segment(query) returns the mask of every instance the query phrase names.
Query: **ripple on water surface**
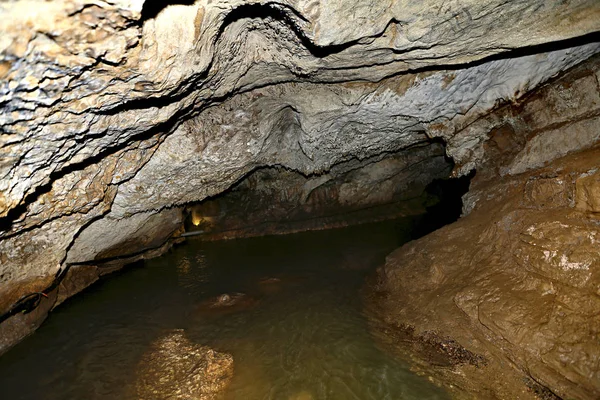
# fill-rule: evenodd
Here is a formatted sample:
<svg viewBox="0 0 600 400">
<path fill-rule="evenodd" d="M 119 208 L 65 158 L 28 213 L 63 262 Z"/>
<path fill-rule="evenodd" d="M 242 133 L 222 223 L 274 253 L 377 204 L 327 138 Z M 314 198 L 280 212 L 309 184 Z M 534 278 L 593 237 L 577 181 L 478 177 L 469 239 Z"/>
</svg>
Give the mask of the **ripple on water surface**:
<svg viewBox="0 0 600 400">
<path fill-rule="evenodd" d="M 281 236 L 207 243 L 192 239 L 163 256 L 148 262 L 142 267 L 129 268 L 102 281 L 57 309 L 36 333 L 0 358 L 0 385 L 4 399 L 135 399 L 136 368 L 152 345 L 174 329 L 181 330 L 190 342 L 231 354 L 234 361 L 233 378 L 224 395 L 224 399 L 314 400 L 319 399 L 446 399 L 447 395 L 424 379 L 411 373 L 406 365 L 377 347 L 369 334 L 366 319 L 362 316 L 359 292 L 365 276 L 374 267 L 382 263 L 386 254 L 405 241 L 409 221 L 399 220 L 336 230 Z"/>
</svg>

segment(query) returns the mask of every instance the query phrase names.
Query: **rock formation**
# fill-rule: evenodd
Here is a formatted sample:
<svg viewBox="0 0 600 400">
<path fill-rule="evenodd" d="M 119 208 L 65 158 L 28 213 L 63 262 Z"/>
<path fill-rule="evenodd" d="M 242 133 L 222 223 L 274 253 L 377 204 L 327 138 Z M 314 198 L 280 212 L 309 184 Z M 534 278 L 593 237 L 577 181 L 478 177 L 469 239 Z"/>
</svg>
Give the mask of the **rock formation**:
<svg viewBox="0 0 600 400">
<path fill-rule="evenodd" d="M 477 175 L 464 199 L 465 216 L 457 222 L 404 246 L 388 256 L 385 266 L 380 269 L 371 304 L 379 318 L 375 320 L 376 329 L 386 331 L 385 342 L 396 348 L 398 339 L 413 341 L 423 369 L 467 398 L 529 398 L 533 392 L 544 398 L 597 399 L 600 395 L 600 318 L 600 229 L 600 177 L 598 161 L 600 157 L 600 88 L 597 76 L 600 60 L 595 58 L 528 98 L 519 108 L 505 107 L 488 116 L 488 120 L 501 121 L 484 146 L 484 158 L 488 160 Z M 441 354 L 446 363 L 441 369 L 425 364 L 431 351 Z M 574 147 L 584 149 L 571 155 L 562 156 Z"/>
<path fill-rule="evenodd" d="M 0 235 L 0 309 L 5 317 L 0 325 L 0 352 L 34 329 L 55 303 L 77 292 L 104 273 L 133 260 L 156 255 L 170 246 L 181 231 L 183 207 L 223 192 L 251 173 L 269 167 L 308 177 L 315 190 L 343 173 L 380 162 L 386 154 L 418 172 L 419 183 L 439 177 L 441 165 L 430 160 L 417 165 L 416 149 L 433 148 L 443 143 L 458 175 L 507 157 L 502 148 L 508 117 L 489 113 L 503 104 L 517 103 L 527 92 L 599 52 L 600 4 L 594 0 L 562 2 L 485 0 L 358 2 L 284 1 L 267 2 L 239 0 L 158 2 L 135 0 L 0 1 Z M 562 130 L 550 130 L 528 142 L 511 165 L 496 164 L 517 174 L 555 154 L 546 143 L 560 141 Z M 569 124 L 579 141 L 563 141 L 561 155 L 595 143 L 591 119 L 578 125 Z M 39 306 L 32 313 L 18 301 L 31 293 Z M 360 202 L 365 191 L 357 190 Z M 488 148 L 494 142 L 497 154 Z"/>
<path fill-rule="evenodd" d="M 231 379 L 233 372 L 233 361 L 231 355 L 217 352 L 204 346 L 197 345 L 189 341 L 181 331 L 174 331 L 157 340 L 142 357 L 139 364 L 135 386 L 137 398 L 150 400 L 167 399 L 187 400 L 191 399 L 204 400 L 216 399 Z"/>
</svg>

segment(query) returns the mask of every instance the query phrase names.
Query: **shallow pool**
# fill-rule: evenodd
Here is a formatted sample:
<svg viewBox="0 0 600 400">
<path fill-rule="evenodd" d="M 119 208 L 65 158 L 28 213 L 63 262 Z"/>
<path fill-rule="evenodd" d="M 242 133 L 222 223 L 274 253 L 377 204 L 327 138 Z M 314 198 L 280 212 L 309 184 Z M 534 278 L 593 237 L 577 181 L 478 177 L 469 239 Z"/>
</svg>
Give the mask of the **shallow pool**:
<svg viewBox="0 0 600 400">
<path fill-rule="evenodd" d="M 111 275 L 56 309 L 37 332 L 0 358 L 0 398 L 8 399 L 135 399 L 136 365 L 153 342 L 176 329 L 182 329 L 190 340 L 230 354 L 234 357 L 234 376 L 223 398 L 251 400 L 255 399 L 298 400 L 321 399 L 446 399 L 447 395 L 424 378 L 411 373 L 407 365 L 378 348 L 371 338 L 362 310 L 359 292 L 366 275 L 383 262 L 386 254 L 407 240 L 411 221 L 406 219 L 334 230 L 220 242 L 204 242 L 193 238 L 161 257 Z M 246 295 L 239 306 L 223 309 L 206 307 L 208 299 L 224 293 L 242 293 Z"/>
</svg>

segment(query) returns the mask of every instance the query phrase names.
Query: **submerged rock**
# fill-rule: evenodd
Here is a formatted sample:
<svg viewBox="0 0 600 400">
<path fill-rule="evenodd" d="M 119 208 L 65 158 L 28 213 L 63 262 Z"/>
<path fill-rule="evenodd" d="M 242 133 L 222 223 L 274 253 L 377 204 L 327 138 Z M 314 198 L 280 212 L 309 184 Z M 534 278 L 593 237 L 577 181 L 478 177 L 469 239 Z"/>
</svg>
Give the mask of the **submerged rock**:
<svg viewBox="0 0 600 400">
<path fill-rule="evenodd" d="M 194 315 L 209 316 L 219 316 L 247 310 L 254 308 L 259 302 L 259 300 L 244 293 L 224 293 L 204 301 L 194 308 Z"/>
<path fill-rule="evenodd" d="M 312 394 L 311 392 L 304 390 L 290 396 L 287 400 L 314 400 L 315 398 Z"/>
<path fill-rule="evenodd" d="M 177 330 L 156 341 L 142 357 L 138 366 L 136 386 L 136 391 L 138 398 L 146 400 L 172 399 L 185 400 L 208 400 L 215 399 L 225 388 L 231 379 L 233 372 L 233 359 L 231 355 L 217 352 L 205 346 L 200 346 L 189 341 L 185 336 L 183 331 Z"/>
<path fill-rule="evenodd" d="M 277 285 L 281 283 L 281 278 L 273 277 L 266 277 L 261 279 L 260 279 L 258 283 L 259 285 L 264 286 Z"/>
<path fill-rule="evenodd" d="M 259 292 L 266 295 L 270 295 L 275 294 L 279 292 L 283 289 L 284 285 L 281 279 L 276 277 L 266 277 L 268 278 L 263 278 L 259 280 L 257 285 Z"/>
</svg>

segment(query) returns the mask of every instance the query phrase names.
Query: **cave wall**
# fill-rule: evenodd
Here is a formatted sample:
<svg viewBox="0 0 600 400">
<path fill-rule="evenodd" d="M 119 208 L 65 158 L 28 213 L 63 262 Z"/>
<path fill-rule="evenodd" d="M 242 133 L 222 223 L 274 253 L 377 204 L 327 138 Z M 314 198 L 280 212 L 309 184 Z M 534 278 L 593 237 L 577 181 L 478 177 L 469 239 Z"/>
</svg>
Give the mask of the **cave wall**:
<svg viewBox="0 0 600 400">
<path fill-rule="evenodd" d="M 595 57 L 530 95 L 520 103 L 499 108 L 472 126 L 474 130 L 486 127 L 489 139 L 482 144 L 482 163 L 464 199 L 463 217 L 457 222 L 404 246 L 389 255 L 384 266 L 380 268 L 371 294 L 376 330 L 385 332 L 387 345 L 398 351 L 398 339 L 410 342 L 421 369 L 460 396 L 467 398 L 561 398 L 594 399 L 600 397 L 600 326 L 598 317 L 600 286 L 600 207 L 600 177 L 598 170 L 600 155 L 600 79 L 600 59 Z M 425 349 L 442 355 L 446 364 L 439 369 L 428 363 Z"/>
<path fill-rule="evenodd" d="M 456 174 L 469 172 L 483 161 L 481 148 L 489 132 L 484 129 L 468 134 L 461 133 L 500 104 L 514 101 L 559 73 L 600 51 L 595 32 L 600 31 L 600 5 L 595 0 L 547 3 L 543 1 L 442 1 L 373 3 L 301 1 L 283 2 L 199 1 L 189 5 L 170 5 L 154 15 L 145 14 L 142 0 L 116 0 L 111 2 L 22 0 L 0 3 L 0 126 L 0 309 L 6 310 L 25 293 L 42 290 L 70 265 L 89 272 L 101 261 L 131 260 L 166 249 L 180 222 L 182 206 L 221 193 L 259 167 L 280 166 L 306 175 L 326 173 L 337 165 L 353 159 L 363 160 L 425 144 L 437 136 L 447 143 L 447 153 L 461 165 Z M 36 324 L 24 325 L 22 336 Z"/>
</svg>

